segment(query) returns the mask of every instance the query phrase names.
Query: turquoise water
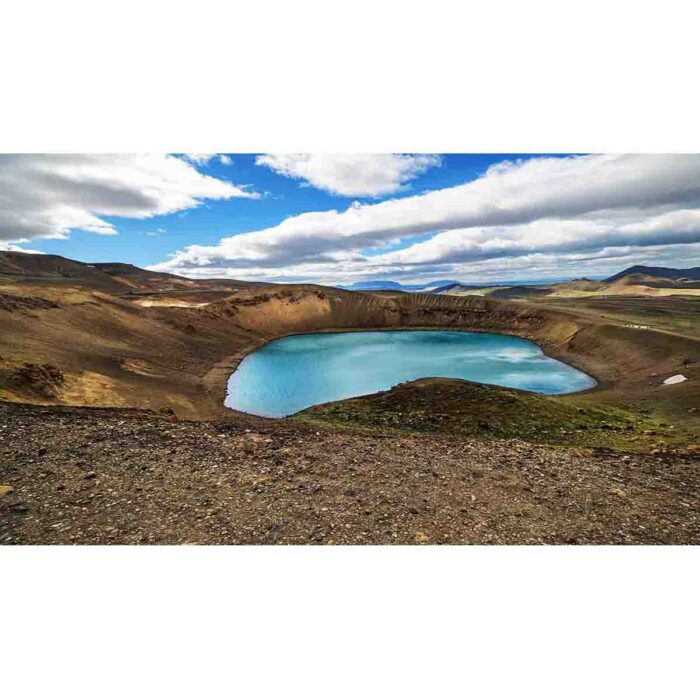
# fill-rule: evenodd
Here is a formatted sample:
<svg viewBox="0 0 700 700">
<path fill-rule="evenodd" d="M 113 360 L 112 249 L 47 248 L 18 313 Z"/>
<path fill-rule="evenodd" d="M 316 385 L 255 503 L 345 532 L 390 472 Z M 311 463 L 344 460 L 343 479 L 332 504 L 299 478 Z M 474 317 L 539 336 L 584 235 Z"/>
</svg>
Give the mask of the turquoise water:
<svg viewBox="0 0 700 700">
<path fill-rule="evenodd" d="M 549 394 L 561 394 L 590 388 L 596 383 L 590 376 L 557 360 L 547 357 L 535 343 L 518 337 L 481 333 L 444 331 L 378 331 L 374 332 L 321 333 L 286 337 L 273 341 L 246 357 L 229 379 L 225 405 L 236 410 L 267 417 L 284 417 L 313 405 L 382 391 L 400 383 L 426 377 L 458 378 Z"/>
</svg>

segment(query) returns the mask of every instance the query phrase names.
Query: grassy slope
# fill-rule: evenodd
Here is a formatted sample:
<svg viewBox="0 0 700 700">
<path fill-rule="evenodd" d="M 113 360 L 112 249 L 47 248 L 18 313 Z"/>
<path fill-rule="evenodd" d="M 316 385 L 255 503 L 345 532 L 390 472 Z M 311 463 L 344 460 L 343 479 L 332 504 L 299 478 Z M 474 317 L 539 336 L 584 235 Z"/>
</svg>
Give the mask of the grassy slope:
<svg viewBox="0 0 700 700">
<path fill-rule="evenodd" d="M 454 435 L 499 438 L 519 438 L 534 442 L 568 446 L 601 447 L 639 451 L 675 445 L 692 444 L 697 438 L 697 431 L 691 424 L 671 425 L 662 414 L 605 404 L 595 399 L 595 393 L 550 397 L 517 390 L 457 380 L 429 378 L 403 384 L 381 393 L 317 406 L 298 414 L 297 420 L 341 426 L 349 426 L 383 432 L 388 429 L 403 432 L 428 433 L 444 433 Z"/>
<path fill-rule="evenodd" d="M 700 339 L 700 297 L 679 296 L 672 298 L 651 298 L 629 297 L 603 298 L 577 298 L 567 299 L 557 298 L 532 300 L 533 303 L 550 308 L 579 313 L 589 314 L 594 318 L 624 324 L 632 324 L 684 335 Z"/>
</svg>

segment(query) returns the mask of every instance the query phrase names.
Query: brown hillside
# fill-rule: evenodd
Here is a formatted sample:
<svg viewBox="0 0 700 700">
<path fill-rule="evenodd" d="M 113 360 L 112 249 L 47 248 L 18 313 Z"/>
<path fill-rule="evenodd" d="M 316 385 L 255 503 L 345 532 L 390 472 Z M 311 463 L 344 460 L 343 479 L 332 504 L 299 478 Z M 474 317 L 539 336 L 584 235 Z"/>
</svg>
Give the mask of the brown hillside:
<svg viewBox="0 0 700 700">
<path fill-rule="evenodd" d="M 593 374 L 601 382 L 597 392 L 613 400 L 620 393 L 642 399 L 653 398 L 655 392 L 689 407 L 698 385 L 699 343 L 693 339 L 611 323 L 567 311 L 537 305 L 475 297 L 457 297 L 416 294 L 375 295 L 310 285 L 269 286 L 241 291 L 201 307 L 143 307 L 129 299 L 81 287 L 13 285 L 4 287 L 5 302 L 0 308 L 0 398 L 29 402 L 173 409 L 185 417 L 232 416 L 222 406 L 227 377 L 243 356 L 268 340 L 284 335 L 326 330 L 351 330 L 386 328 L 445 328 L 510 333 L 536 340 L 551 355 L 561 358 Z M 26 364 L 57 366 L 66 379 L 51 400 L 22 378 L 21 368 Z M 681 372 L 691 380 L 679 385 L 658 387 L 663 376 Z"/>
</svg>

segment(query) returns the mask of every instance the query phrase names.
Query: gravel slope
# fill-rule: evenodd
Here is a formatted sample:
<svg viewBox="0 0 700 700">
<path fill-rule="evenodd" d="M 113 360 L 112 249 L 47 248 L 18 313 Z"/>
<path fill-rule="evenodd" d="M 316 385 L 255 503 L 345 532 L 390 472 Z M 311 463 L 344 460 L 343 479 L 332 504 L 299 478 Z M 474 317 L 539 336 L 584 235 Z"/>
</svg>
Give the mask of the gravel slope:
<svg viewBox="0 0 700 700">
<path fill-rule="evenodd" d="M 381 435 L 311 427 L 295 420 L 275 421 L 242 418 L 234 422 L 194 423 L 132 410 L 48 408 L 0 403 L 0 544 L 138 544 L 309 544 L 435 544 L 700 543 L 700 464 L 695 456 L 672 452 L 644 455 L 538 446 L 518 440 L 496 440 L 430 435 Z"/>
</svg>

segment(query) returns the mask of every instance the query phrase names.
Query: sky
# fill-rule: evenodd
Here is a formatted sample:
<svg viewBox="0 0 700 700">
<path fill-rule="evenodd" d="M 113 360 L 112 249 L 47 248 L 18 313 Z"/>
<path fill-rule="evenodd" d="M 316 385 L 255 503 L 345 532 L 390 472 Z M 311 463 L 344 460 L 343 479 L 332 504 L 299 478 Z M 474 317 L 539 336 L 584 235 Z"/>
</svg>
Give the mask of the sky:
<svg viewBox="0 0 700 700">
<path fill-rule="evenodd" d="M 573 154 L 551 155 L 525 154 L 118 154 L 29 154 L 0 156 L 0 249 L 57 254 L 85 262 L 118 261 L 186 276 L 332 284 L 389 279 L 409 285 L 449 279 L 465 282 L 526 281 L 605 276 L 635 264 L 687 267 L 700 265 L 700 154 Z"/>
</svg>

